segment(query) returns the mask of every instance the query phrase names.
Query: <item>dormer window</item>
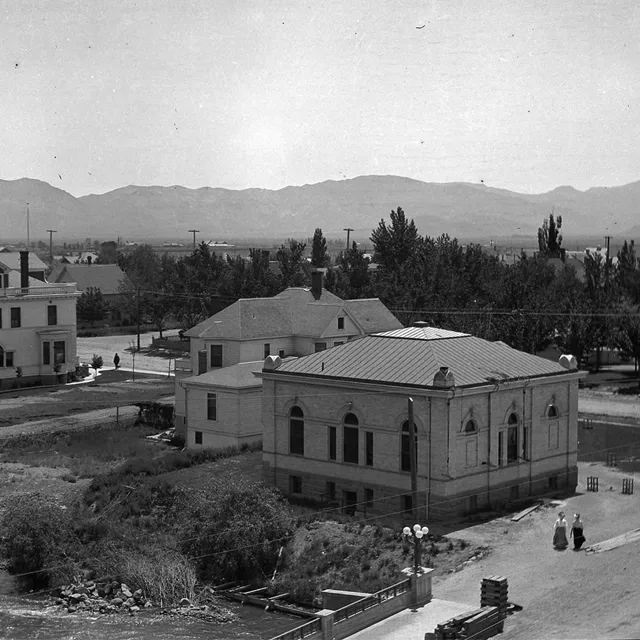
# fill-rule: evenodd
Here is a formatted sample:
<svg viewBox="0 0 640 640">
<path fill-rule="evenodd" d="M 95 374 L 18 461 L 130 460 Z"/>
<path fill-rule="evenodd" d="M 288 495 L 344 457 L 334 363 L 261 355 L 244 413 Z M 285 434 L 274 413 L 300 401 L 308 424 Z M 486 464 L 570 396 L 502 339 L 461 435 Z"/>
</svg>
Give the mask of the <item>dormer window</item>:
<svg viewBox="0 0 640 640">
<path fill-rule="evenodd" d="M 339 330 L 343 330 L 344 328 L 344 317 L 338 317 L 338 328 Z"/>
</svg>

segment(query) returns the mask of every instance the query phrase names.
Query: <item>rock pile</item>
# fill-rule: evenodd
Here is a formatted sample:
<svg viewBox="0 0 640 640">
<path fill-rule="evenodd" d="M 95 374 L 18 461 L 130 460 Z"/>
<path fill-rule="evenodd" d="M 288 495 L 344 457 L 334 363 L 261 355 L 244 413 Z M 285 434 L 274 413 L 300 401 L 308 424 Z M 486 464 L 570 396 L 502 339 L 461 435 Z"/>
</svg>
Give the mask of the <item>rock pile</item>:
<svg viewBox="0 0 640 640">
<path fill-rule="evenodd" d="M 178 607 L 163 610 L 162 613 L 172 615 L 178 615 L 187 616 L 210 622 L 225 623 L 236 621 L 238 617 L 234 612 L 216 603 L 211 602 L 202 606 L 192 605 L 188 598 L 183 598 Z"/>
<path fill-rule="evenodd" d="M 116 582 L 99 582 L 89 581 L 83 583 L 71 584 L 60 588 L 56 603 L 66 608 L 67 612 L 72 613 L 78 611 L 107 614 L 121 611 L 133 614 L 143 608 L 148 608 L 152 606 L 151 601 L 147 600 L 140 589 L 133 591 L 124 583 Z"/>
</svg>

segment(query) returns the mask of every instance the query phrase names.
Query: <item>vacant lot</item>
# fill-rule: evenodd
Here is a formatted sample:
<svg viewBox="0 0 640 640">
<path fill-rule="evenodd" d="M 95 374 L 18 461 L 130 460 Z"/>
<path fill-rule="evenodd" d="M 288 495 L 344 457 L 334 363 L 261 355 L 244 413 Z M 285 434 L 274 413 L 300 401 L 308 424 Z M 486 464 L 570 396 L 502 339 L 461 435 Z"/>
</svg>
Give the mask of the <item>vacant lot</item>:
<svg viewBox="0 0 640 640">
<path fill-rule="evenodd" d="M 47 418 L 63 417 L 77 413 L 128 405 L 146 401 L 154 401 L 175 393 L 175 384 L 172 378 L 136 375 L 134 382 L 130 372 L 116 371 L 106 371 L 99 376 L 96 383 L 89 383 L 73 385 L 61 385 L 57 388 L 50 390 L 35 389 L 27 391 L 5 393 L 0 395 L 0 428 L 4 427 Z"/>
</svg>

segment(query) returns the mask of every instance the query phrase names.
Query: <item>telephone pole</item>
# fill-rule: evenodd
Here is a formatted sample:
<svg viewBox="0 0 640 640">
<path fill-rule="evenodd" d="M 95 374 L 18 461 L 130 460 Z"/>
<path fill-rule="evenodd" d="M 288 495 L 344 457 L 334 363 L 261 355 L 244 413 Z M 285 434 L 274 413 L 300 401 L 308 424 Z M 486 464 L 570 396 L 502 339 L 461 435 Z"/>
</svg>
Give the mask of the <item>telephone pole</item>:
<svg viewBox="0 0 640 640">
<path fill-rule="evenodd" d="M 199 233 L 199 230 L 195 229 L 189 230 L 190 233 L 193 233 L 193 248 L 195 252 L 196 246 L 196 233 Z"/>
<path fill-rule="evenodd" d="M 49 241 L 50 249 L 50 260 L 51 264 L 53 262 L 52 243 L 52 234 L 58 232 L 55 230 L 47 229 L 46 231 L 49 233 L 50 237 L 50 243 Z"/>
<path fill-rule="evenodd" d="M 350 232 L 355 230 L 351 228 L 344 228 L 343 230 L 347 232 L 347 251 L 349 250 L 350 246 L 350 241 L 349 243 L 350 237 Z"/>
<path fill-rule="evenodd" d="M 611 236 L 605 236 L 606 246 L 606 251 L 605 274 L 605 284 L 607 291 L 609 288 L 609 271 L 610 249 L 610 244 Z"/>
</svg>

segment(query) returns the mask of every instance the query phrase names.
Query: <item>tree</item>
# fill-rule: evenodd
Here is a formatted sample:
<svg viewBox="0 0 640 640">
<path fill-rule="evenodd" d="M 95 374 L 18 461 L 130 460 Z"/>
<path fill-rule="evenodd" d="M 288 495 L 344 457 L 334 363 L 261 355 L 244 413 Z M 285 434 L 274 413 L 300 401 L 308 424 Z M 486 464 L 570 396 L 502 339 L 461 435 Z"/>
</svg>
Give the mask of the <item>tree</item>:
<svg viewBox="0 0 640 640">
<path fill-rule="evenodd" d="M 625 239 L 622 249 L 618 251 L 617 257 L 618 261 L 616 269 L 616 282 L 622 293 L 632 302 L 636 304 L 640 304 L 640 272 L 633 239 L 628 243 Z"/>
<path fill-rule="evenodd" d="M 633 358 L 634 362 L 634 370 L 637 375 L 638 371 L 638 366 L 640 359 L 640 309 L 625 309 L 619 318 L 617 329 L 615 336 L 615 345 L 621 352 L 625 356 Z"/>
<path fill-rule="evenodd" d="M 100 248 L 97 260 L 97 264 L 115 264 L 118 259 L 118 244 L 114 241 L 108 241 L 100 244 Z"/>
<path fill-rule="evenodd" d="M 95 377 L 97 377 L 97 373 L 99 369 L 103 367 L 103 357 L 96 354 L 93 354 L 91 362 L 91 368 L 93 368 L 95 372 Z"/>
<path fill-rule="evenodd" d="M 76 309 L 77 319 L 83 322 L 88 322 L 93 326 L 97 322 L 106 318 L 110 310 L 110 304 L 104 300 L 103 296 L 99 287 L 90 287 L 78 297 Z"/>
<path fill-rule="evenodd" d="M 295 287 L 303 285 L 305 281 L 305 274 L 303 268 L 306 244 L 290 238 L 286 244 L 284 244 L 277 250 L 276 257 L 280 264 L 280 277 L 282 288 Z"/>
<path fill-rule="evenodd" d="M 353 242 L 351 248 L 344 253 L 341 253 L 339 259 L 340 272 L 338 290 L 337 295 L 346 299 L 353 299 L 365 297 L 369 293 L 370 281 L 369 266 L 370 262 L 369 258 L 364 256 L 364 251 L 359 249 L 356 242 Z"/>
<path fill-rule="evenodd" d="M 322 268 L 328 266 L 327 245 L 326 241 L 320 228 L 316 228 L 313 236 L 311 262 L 312 266 Z"/>
<path fill-rule="evenodd" d="M 383 218 L 370 237 L 374 247 L 374 262 L 380 265 L 386 271 L 397 271 L 402 264 L 412 256 L 419 244 L 419 236 L 414 221 L 408 221 L 402 208 L 398 207 L 396 212 L 392 210 L 390 215 L 391 223 L 388 227 Z"/>
<path fill-rule="evenodd" d="M 549 216 L 549 218 L 544 220 L 542 227 L 538 229 L 538 241 L 540 254 L 548 258 L 560 258 L 564 260 L 565 250 L 561 248 L 562 236 L 559 232 L 562 226 L 562 216 L 558 216 L 556 221 L 553 211 Z"/>
</svg>

